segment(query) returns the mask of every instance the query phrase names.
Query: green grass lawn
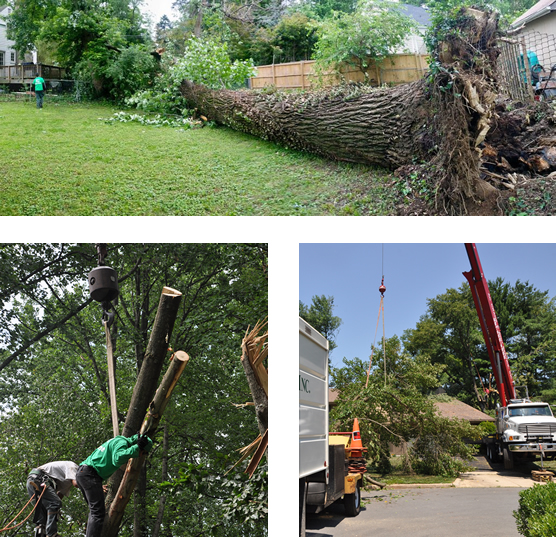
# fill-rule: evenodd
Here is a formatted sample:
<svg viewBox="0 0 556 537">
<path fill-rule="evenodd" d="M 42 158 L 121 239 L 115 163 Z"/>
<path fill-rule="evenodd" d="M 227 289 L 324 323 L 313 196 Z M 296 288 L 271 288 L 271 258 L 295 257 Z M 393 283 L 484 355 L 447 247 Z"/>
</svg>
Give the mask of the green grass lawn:
<svg viewBox="0 0 556 537">
<path fill-rule="evenodd" d="M 394 215 L 395 193 L 391 186 L 392 178 L 387 172 L 366 167 L 335 163 L 309 155 L 289 150 L 225 128 L 181 130 L 175 128 L 144 126 L 138 123 L 108 123 L 98 119 L 111 117 L 116 110 L 106 106 L 58 104 L 46 97 L 44 110 L 37 110 L 32 102 L 0 102 L 0 215 L 348 215 Z"/>
</svg>

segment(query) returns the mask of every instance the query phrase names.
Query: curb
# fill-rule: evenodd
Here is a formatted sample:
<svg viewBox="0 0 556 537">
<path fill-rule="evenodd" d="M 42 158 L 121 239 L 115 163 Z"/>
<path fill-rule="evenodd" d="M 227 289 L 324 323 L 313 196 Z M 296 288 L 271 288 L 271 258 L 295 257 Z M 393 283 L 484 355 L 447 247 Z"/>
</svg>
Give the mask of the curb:
<svg viewBox="0 0 556 537">
<path fill-rule="evenodd" d="M 456 486 L 454 481 L 454 483 L 441 483 L 419 484 L 397 484 L 387 485 L 384 490 L 399 489 L 422 488 L 450 488 Z"/>
</svg>

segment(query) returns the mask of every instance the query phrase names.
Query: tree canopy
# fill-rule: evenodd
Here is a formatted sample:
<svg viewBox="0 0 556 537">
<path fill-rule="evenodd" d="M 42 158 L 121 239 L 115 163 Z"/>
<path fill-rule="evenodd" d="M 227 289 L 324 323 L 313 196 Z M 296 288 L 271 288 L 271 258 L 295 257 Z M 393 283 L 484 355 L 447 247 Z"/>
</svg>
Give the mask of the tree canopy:
<svg viewBox="0 0 556 537">
<path fill-rule="evenodd" d="M 491 377 L 492 369 L 480 327 L 479 321 L 468 285 L 464 284 L 458 289 L 449 289 L 444 293 L 428 301 L 427 311 L 421 318 L 414 329 L 405 330 L 403 337 L 404 347 L 413 356 L 428 355 L 433 362 L 446 365 L 441 382 L 447 393 L 473 405 L 480 405 L 483 409 L 492 408 L 496 402 L 494 381 Z M 540 291 L 528 282 L 517 281 L 514 286 L 498 278 L 488 284 L 516 386 L 527 386 L 530 394 L 539 396 L 542 390 L 550 389 L 555 376 L 555 356 L 556 314 L 554 299 L 550 299 L 547 292 Z M 525 397 L 525 389 L 520 392 Z"/>
<path fill-rule="evenodd" d="M 226 474 L 239 459 L 237 450 L 249 444 L 259 433 L 253 407 L 245 404 L 252 399 L 241 363 L 241 341 L 249 327 L 267 316 L 267 247 L 261 244 L 111 244 L 106 262 L 118 271 L 120 290 L 112 333 L 116 363 L 118 414 L 122 425 L 144 353 L 163 285 L 178 289 L 183 295 L 169 347 L 186 351 L 191 359 L 175 390 L 146 465 L 145 474 L 136 491 L 134 506 L 127 506 L 131 516 L 125 517 L 119 535 L 247 536 L 266 535 L 267 491 L 266 465 L 264 461 L 252 480 L 245 478 L 242 465 Z M 105 334 L 101 321 L 102 309 L 88 298 L 87 273 L 98 264 L 94 245 L 72 244 L 13 244 L 0 247 L 1 310 L 0 315 L 0 475 L 6 493 L 1 495 L 0 504 L 6 522 L 26 503 L 25 480 L 30 469 L 53 460 L 72 460 L 79 464 L 99 445 L 112 436 L 108 389 Z M 64 501 L 61 531 L 68 535 L 79 535 L 87 517 L 87 507 L 80 494 L 75 492 Z"/>
<path fill-rule="evenodd" d="M 334 303 L 334 297 L 322 295 L 318 296 L 313 296 L 311 305 L 308 306 L 299 301 L 299 315 L 314 328 L 322 334 L 329 342 L 329 348 L 331 352 L 337 345 L 334 340 L 342 321 L 339 317 L 333 315 Z"/>
<path fill-rule="evenodd" d="M 358 418 L 363 444 L 368 450 L 368 457 L 380 472 L 387 473 L 391 470 L 390 459 L 390 445 L 404 446 L 404 464 L 408 470 L 432 474 L 455 475 L 466 466 L 463 461 L 469 458 L 471 451 L 463 439 L 474 435 L 469 424 L 439 416 L 429 393 L 438 386 L 440 376 L 445 366 L 433 363 L 426 355 L 412 357 L 402 350 L 400 339 L 394 336 L 386 340 L 386 376 L 381 364 L 372 364 L 367 388 L 367 363 L 359 359 L 344 359 L 344 367 L 333 368 L 331 372 L 338 397 L 329 417 L 333 430 L 351 430 L 354 418 Z"/>
</svg>

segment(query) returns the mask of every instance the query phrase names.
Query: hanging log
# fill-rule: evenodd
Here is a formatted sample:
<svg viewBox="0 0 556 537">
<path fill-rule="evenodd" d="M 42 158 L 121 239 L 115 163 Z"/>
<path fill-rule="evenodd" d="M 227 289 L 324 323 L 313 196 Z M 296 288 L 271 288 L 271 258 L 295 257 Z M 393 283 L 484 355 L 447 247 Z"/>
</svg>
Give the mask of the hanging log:
<svg viewBox="0 0 556 537">
<path fill-rule="evenodd" d="M 169 367 L 161 382 L 151 403 L 140 432 L 153 438 L 156 432 L 163 413 L 168 403 L 174 388 L 189 360 L 189 356 L 184 351 L 177 351 L 174 355 Z M 129 460 L 115 498 L 109 508 L 108 517 L 103 526 L 102 537 L 115 537 L 118 533 L 119 527 L 126 507 L 132 494 L 147 455 L 143 452 L 139 457 Z"/>
<path fill-rule="evenodd" d="M 138 432 L 157 387 L 158 380 L 167 356 L 170 339 L 180 303 L 182 294 L 178 291 L 168 287 L 164 287 L 161 294 L 156 315 L 140 370 L 135 384 L 122 433 L 123 436 L 130 437 Z M 113 501 L 123 475 L 123 469 L 118 469 L 111 477 L 108 483 L 109 492 L 105 501 L 108 507 Z"/>
</svg>

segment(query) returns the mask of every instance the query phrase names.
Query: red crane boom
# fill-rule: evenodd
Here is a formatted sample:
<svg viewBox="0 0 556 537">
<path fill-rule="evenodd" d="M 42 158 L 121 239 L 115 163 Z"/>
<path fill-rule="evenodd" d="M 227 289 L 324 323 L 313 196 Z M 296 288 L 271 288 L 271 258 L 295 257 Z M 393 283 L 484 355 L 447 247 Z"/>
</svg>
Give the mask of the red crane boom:
<svg viewBox="0 0 556 537">
<path fill-rule="evenodd" d="M 511 400 L 516 398 L 515 388 L 509 365 L 508 359 L 494 308 L 486 279 L 484 275 L 475 243 L 466 243 L 465 248 L 471 264 L 471 270 L 463 273 L 469 283 L 480 322 L 485 342 L 497 384 L 502 406 L 507 406 Z"/>
</svg>

